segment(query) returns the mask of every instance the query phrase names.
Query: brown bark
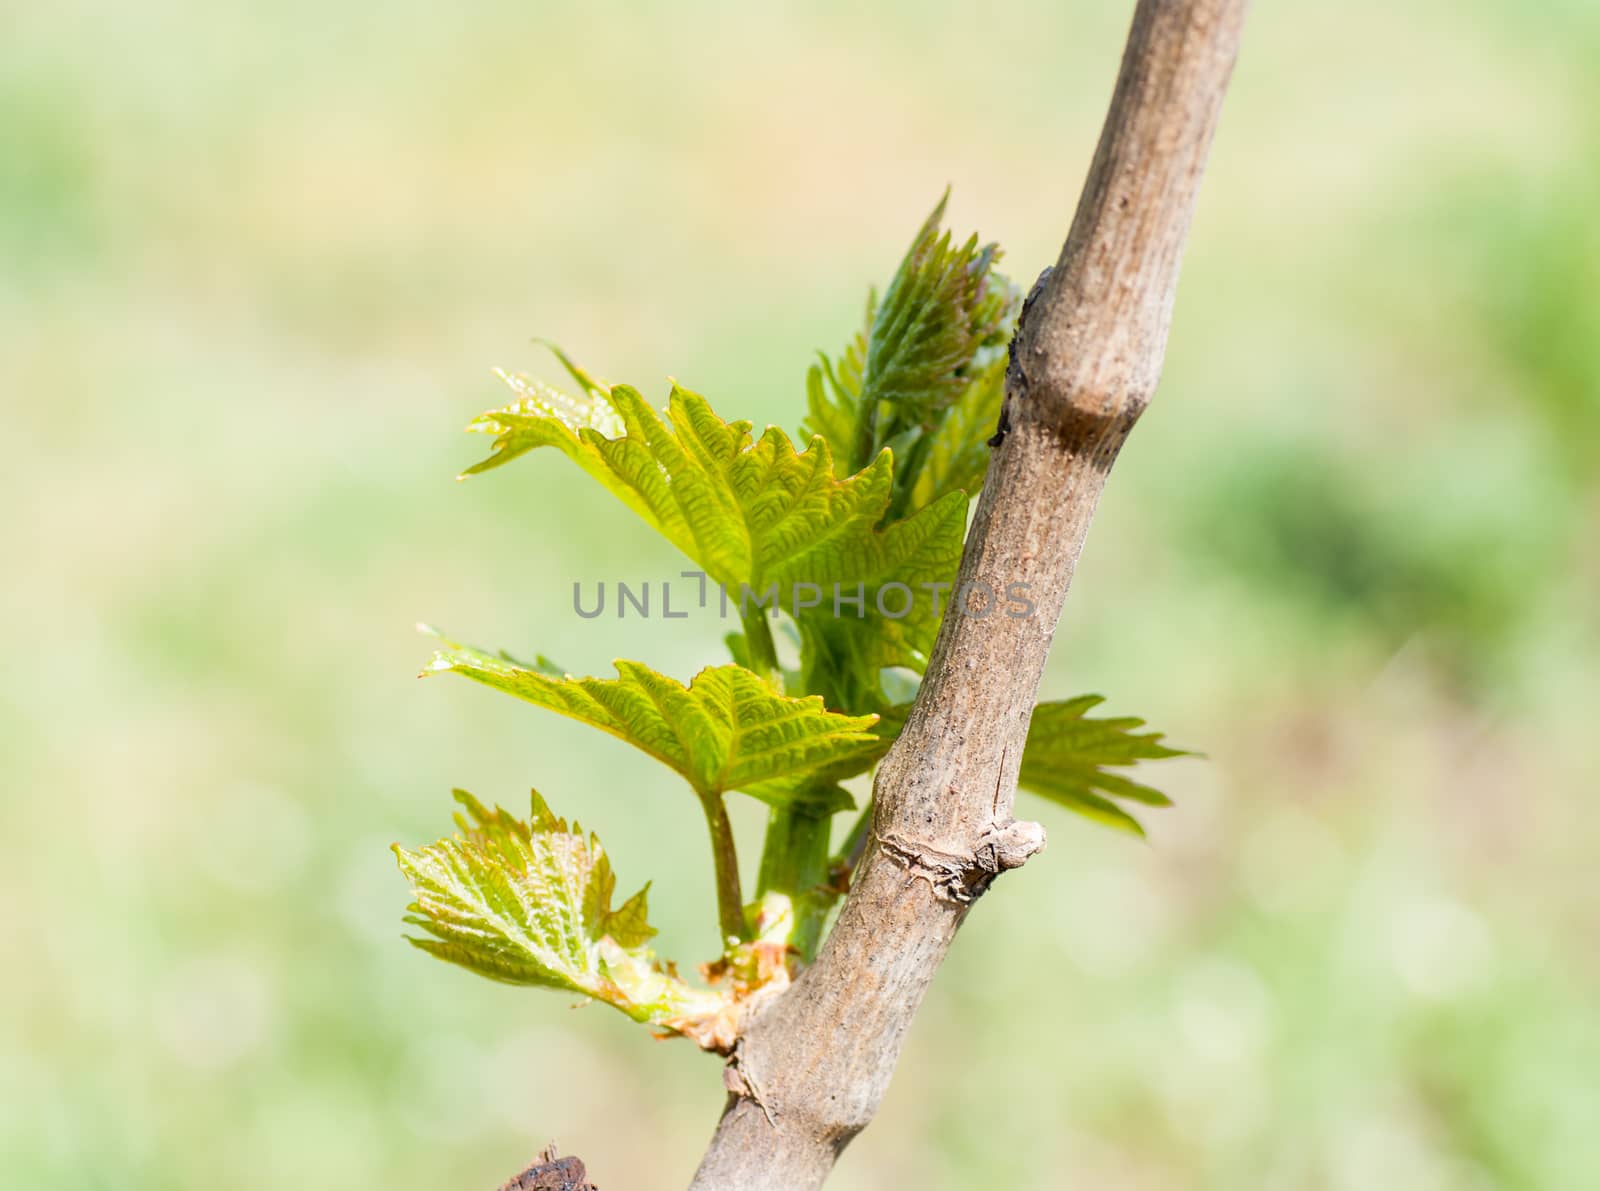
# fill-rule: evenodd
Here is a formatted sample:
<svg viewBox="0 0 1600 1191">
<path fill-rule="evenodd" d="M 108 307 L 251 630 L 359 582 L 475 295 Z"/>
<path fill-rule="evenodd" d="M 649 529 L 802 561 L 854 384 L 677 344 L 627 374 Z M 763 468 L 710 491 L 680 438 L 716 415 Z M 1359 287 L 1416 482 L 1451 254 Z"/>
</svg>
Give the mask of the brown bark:
<svg viewBox="0 0 1600 1191">
<path fill-rule="evenodd" d="M 1068 586 L 1109 469 L 1156 386 L 1163 358 L 1181 256 L 1206 155 L 1238 46 L 1247 0 L 1140 0 L 1099 146 L 1060 259 L 1025 310 L 1016 339 L 999 434 L 961 567 L 960 584 L 973 586 L 972 609 L 981 612 L 982 592 L 1024 582 L 1036 608 L 1031 616 L 947 614 L 914 711 L 877 775 L 874 830 L 837 923 L 812 966 L 748 1027 L 728 1071 L 729 1101 L 692 1186 L 700 1191 L 818 1188 L 849 1141 L 870 1122 L 881 1102 L 913 1017 L 965 914 L 999 872 L 1019 866 L 1045 845 L 1042 827 L 1011 817 L 1018 769 L 1033 702 Z"/>
</svg>

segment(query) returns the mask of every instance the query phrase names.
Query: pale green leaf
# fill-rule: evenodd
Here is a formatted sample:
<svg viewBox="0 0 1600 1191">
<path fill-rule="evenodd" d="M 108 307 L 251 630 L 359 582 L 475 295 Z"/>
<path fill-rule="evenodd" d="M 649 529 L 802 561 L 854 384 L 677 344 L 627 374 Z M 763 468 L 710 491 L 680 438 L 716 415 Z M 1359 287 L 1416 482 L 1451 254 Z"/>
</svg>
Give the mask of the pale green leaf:
<svg viewBox="0 0 1600 1191">
<path fill-rule="evenodd" d="M 807 371 L 807 417 L 801 428 L 806 437 L 822 436 L 834 454 L 836 470 L 841 476 L 848 474 L 850 459 L 856 447 L 862 381 L 867 350 L 867 338 L 871 331 L 877 304 L 877 295 L 873 292 L 869 294 L 863 328 L 852 338 L 836 362 L 823 353 L 818 352 L 818 362 Z"/>
<path fill-rule="evenodd" d="M 861 404 L 889 403 L 904 423 L 929 422 L 934 414 L 948 407 L 966 389 L 966 370 L 978 349 L 1002 336 L 1014 302 L 1008 284 L 990 273 L 1001 252 L 994 244 L 980 245 L 976 234 L 959 245 L 941 227 L 948 194 L 927 218 L 873 315 L 861 381 Z"/>
<path fill-rule="evenodd" d="M 990 441 L 996 430 L 1003 402 L 1007 361 L 1005 353 L 999 351 L 989 363 L 976 371 L 968 388 L 929 435 L 915 479 L 909 508 L 920 509 L 957 490 L 974 496 L 982 486 L 991 454 Z"/>
<path fill-rule="evenodd" d="M 776 583 L 780 605 L 793 608 L 795 584 L 816 584 L 829 593 L 836 582 L 852 593 L 857 582 L 877 582 L 905 559 L 908 544 L 932 543 L 943 560 L 959 556 L 961 530 L 949 533 L 955 519 L 948 508 L 879 528 L 893 491 L 893 456 L 883 451 L 860 473 L 838 480 L 828 442 L 819 436 L 801 453 L 781 430 L 771 426 L 752 443 L 750 422 L 723 422 L 699 394 L 674 386 L 665 420 L 631 387 L 620 385 L 574 397 L 520 376 L 506 378 L 523 397 L 512 405 L 483 415 L 469 428 L 497 436 L 493 453 L 464 474 L 478 474 L 539 447 L 553 446 L 570 457 L 696 562 L 737 601 L 745 588 L 760 598 Z"/>
<path fill-rule="evenodd" d="M 737 790 L 777 806 L 806 803 L 832 812 L 854 804 L 837 782 L 864 771 L 882 753 L 881 739 L 872 732 L 874 716 L 846 716 L 826 711 L 821 697 L 792 698 L 780 695 L 757 675 L 735 664 L 703 669 L 687 687 L 636 662 L 618 660 L 617 679 L 558 677 L 476 650 L 458 646 L 437 653 L 426 673 L 455 672 L 614 735 L 675 769 L 703 798 Z"/>
<path fill-rule="evenodd" d="M 1142 835 L 1144 829 L 1113 799 L 1153 806 L 1171 806 L 1170 799 L 1156 790 L 1107 769 L 1134 765 L 1138 762 L 1186 755 L 1185 751 L 1161 745 L 1162 733 L 1137 731 L 1145 721 L 1132 717 L 1091 718 L 1085 714 L 1103 701 L 1101 696 L 1085 695 L 1071 700 L 1039 704 L 1034 708 L 1021 765 L 1019 785 L 1097 821 Z"/>
<path fill-rule="evenodd" d="M 871 706 L 841 702 L 846 692 L 875 687 L 882 666 L 923 670 L 940 621 L 934 604 L 945 597 L 926 585 L 951 582 L 960 560 L 967 500 L 954 489 L 908 518 L 884 522 L 895 488 L 893 453 L 881 451 L 863 471 L 841 480 L 835 475 L 832 450 L 820 435 L 801 453 L 781 430 L 771 426 L 752 443 L 749 422 L 724 423 L 701 396 L 675 386 L 665 421 L 631 387 L 586 388 L 583 397 L 570 397 L 521 378 L 508 378 L 525 396 L 514 405 L 483 415 L 472 428 L 497 435 L 494 453 L 468 473 L 483 471 L 540 446 L 554 446 L 569 456 L 699 564 L 727 593 L 731 605 L 771 600 L 794 615 L 808 644 L 821 651 L 807 689 L 825 692 L 832 706 Z"/>
<path fill-rule="evenodd" d="M 406 921 L 426 934 L 408 937 L 417 948 L 498 981 L 570 991 L 610 1004 L 635 1020 L 662 1023 L 714 1014 L 722 1001 L 716 994 L 692 988 L 658 963 L 645 945 L 654 932 L 647 921 L 645 888 L 613 910 L 616 879 L 599 840 L 554 815 L 537 792 L 532 793 L 530 818 L 523 822 L 501 808 L 489 809 L 459 789 L 458 834 L 413 851 L 394 846 L 400 869 L 412 886 L 414 899 Z"/>
<path fill-rule="evenodd" d="M 856 580 L 829 591 L 815 608 L 802 610 L 797 620 L 801 632 L 807 689 L 826 691 L 832 706 L 881 709 L 885 702 L 881 689 L 881 671 L 900 666 L 919 674 L 925 670 L 944 610 L 949 606 L 966 526 L 967 497 L 954 491 L 906 520 L 895 522 L 870 540 L 872 553 L 863 552 L 853 573 Z"/>
<path fill-rule="evenodd" d="M 881 300 L 869 302 L 866 325 L 835 363 L 825 358 L 809 372 L 807 431 L 825 436 L 843 465 L 859 465 L 880 448 L 894 443 L 899 466 L 891 515 L 901 515 L 958 489 L 971 494 L 982 480 L 982 464 L 973 466 L 974 451 L 992 434 L 999 406 L 993 405 L 1010 331 L 1018 306 L 1018 292 L 993 267 L 1001 254 L 993 244 L 980 246 L 975 236 L 958 245 L 941 227 L 946 202 L 942 199 L 920 230 Z M 930 454 L 939 456 L 941 475 L 929 485 L 919 483 Z M 949 412 L 958 410 L 958 425 L 936 440 Z"/>
</svg>

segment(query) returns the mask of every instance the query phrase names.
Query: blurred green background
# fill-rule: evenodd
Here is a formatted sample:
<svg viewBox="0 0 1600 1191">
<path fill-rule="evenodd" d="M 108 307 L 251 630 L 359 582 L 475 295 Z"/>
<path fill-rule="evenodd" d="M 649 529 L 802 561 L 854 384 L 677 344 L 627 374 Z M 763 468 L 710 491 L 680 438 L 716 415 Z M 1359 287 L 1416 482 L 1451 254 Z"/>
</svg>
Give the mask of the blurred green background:
<svg viewBox="0 0 1600 1191">
<path fill-rule="evenodd" d="M 609 1189 L 683 1185 L 724 1098 L 714 1060 L 558 996 L 495 986 L 423 957 L 398 941 L 406 891 L 386 847 L 444 834 L 452 784 L 519 806 L 530 783 L 604 835 L 625 884 L 653 879 L 661 952 L 692 963 L 716 947 L 699 811 L 673 779 L 618 743 L 465 682 L 414 680 L 428 653 L 414 620 L 591 673 L 633 655 L 681 678 L 720 655 L 718 621 L 579 621 L 571 582 L 671 577 L 680 561 L 564 460 L 538 457 L 464 487 L 451 477 L 484 446 L 458 429 L 504 396 L 490 366 L 551 370 L 528 337 L 552 336 L 601 373 L 663 396 L 673 374 L 732 416 L 797 425 L 809 352 L 838 346 L 947 181 L 955 227 L 1000 239 L 1024 282 L 1055 256 L 1093 147 L 1132 4 L 425 4 L 58 1 L 8 7 L 0 53 L 0 604 L 6 680 L 0 690 L 0 1144 L 7 1186 L 62 1188 L 494 1187 L 554 1135 Z M 931 995 L 880 1119 L 845 1155 L 836 1186 L 1467 1191 L 1600 1186 L 1600 898 L 1595 719 L 1600 707 L 1600 9 L 1589 0 L 1257 5 L 1197 217 L 1162 391 L 1116 469 L 1059 634 L 1044 695 L 1096 690 L 1209 756 L 1149 770 L 1177 799 L 1142 845 L 1033 802 L 1051 849 L 981 904 Z"/>
</svg>

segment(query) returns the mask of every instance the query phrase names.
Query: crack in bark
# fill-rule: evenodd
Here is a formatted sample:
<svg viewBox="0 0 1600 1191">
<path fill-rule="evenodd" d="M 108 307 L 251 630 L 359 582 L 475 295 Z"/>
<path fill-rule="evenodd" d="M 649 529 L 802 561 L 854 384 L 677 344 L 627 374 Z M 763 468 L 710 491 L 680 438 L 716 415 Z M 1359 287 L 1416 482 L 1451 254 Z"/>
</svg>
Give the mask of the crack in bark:
<svg viewBox="0 0 1600 1191">
<path fill-rule="evenodd" d="M 776 1110 L 770 1106 L 755 1077 L 748 1069 L 742 1054 L 743 1038 L 735 1045 L 726 1062 L 723 1073 L 724 1086 L 731 1096 L 751 1101 L 761 1109 L 769 1126 L 777 1128 Z"/>
<path fill-rule="evenodd" d="M 939 849 L 922 842 L 910 840 L 893 832 L 874 833 L 874 837 L 883 852 L 906 870 L 912 880 L 925 880 L 936 896 L 961 905 L 970 905 L 985 893 L 996 877 L 1003 872 L 1020 867 L 1045 847 L 1046 839 L 1042 824 L 1025 821 L 1013 821 L 1002 828 L 995 826 L 982 836 L 974 850 L 964 855 Z"/>
</svg>

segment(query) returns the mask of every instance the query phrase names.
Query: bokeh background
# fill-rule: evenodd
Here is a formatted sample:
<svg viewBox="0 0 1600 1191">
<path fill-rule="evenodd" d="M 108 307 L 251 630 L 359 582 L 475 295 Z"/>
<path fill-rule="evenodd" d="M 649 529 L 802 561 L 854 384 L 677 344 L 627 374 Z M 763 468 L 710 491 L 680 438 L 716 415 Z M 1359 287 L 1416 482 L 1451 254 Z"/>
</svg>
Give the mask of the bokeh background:
<svg viewBox="0 0 1600 1191">
<path fill-rule="evenodd" d="M 557 456 L 461 486 L 451 476 L 486 445 L 459 427 L 503 398 L 490 366 L 552 370 L 529 336 L 554 337 L 598 371 L 664 396 L 668 374 L 707 393 L 724 414 L 796 426 L 811 350 L 838 347 L 947 182 L 955 227 L 1000 239 L 1024 281 L 1055 256 L 1093 147 L 1132 4 L 430 4 L 61 0 L 7 7 L 0 47 L 0 632 L 0 1143 L 7 1186 L 38 1188 L 494 1187 L 554 1135 L 609 1189 L 682 1186 L 723 1102 L 715 1061 L 555 995 L 489 985 L 400 942 L 405 889 L 386 848 L 444 834 L 452 784 L 517 806 L 530 783 L 604 835 L 625 883 L 651 879 L 662 952 L 692 963 L 716 946 L 699 811 L 672 779 L 612 740 L 458 680 L 415 681 L 428 649 L 413 621 L 594 673 L 629 655 L 683 678 L 720 654 L 718 621 L 579 621 L 571 582 L 671 577 L 680 560 Z M 1196 220 L 1162 392 L 1116 468 L 1058 637 L 1045 696 L 1095 690 L 1208 756 L 1148 770 L 1177 800 L 1140 844 L 1035 803 L 1051 848 L 979 907 L 923 1011 L 881 1117 L 841 1162 L 836 1186 L 1471 1191 L 1600 1186 L 1600 828 L 1595 718 L 1600 709 L 1600 9 L 1590 0 L 1357 0 L 1334 6 L 1258 3 Z"/>
</svg>

